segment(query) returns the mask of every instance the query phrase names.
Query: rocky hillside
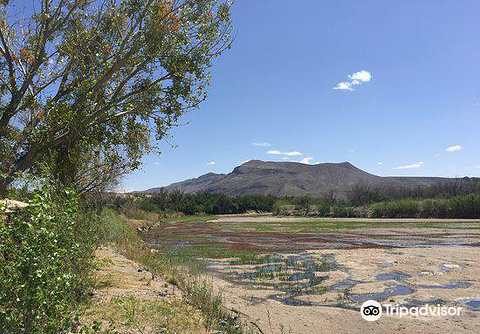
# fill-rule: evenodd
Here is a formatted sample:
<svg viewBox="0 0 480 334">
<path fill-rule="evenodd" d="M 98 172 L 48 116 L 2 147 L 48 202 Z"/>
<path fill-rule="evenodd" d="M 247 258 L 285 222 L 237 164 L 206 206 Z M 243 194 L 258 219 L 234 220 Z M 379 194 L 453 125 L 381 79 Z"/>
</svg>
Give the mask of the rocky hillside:
<svg viewBox="0 0 480 334">
<path fill-rule="evenodd" d="M 345 197 L 355 184 L 362 184 L 377 187 L 420 188 L 446 182 L 452 181 L 452 179 L 429 177 L 381 177 L 366 172 L 354 166 L 348 162 L 336 163 L 326 163 L 311 165 L 293 162 L 267 162 L 256 160 L 251 160 L 237 167 L 230 174 L 219 174 L 209 173 L 194 179 L 172 184 L 164 189 L 168 191 L 176 189 L 189 193 L 200 192 L 212 192 L 230 195 L 261 194 L 261 195 L 272 194 L 280 197 L 287 196 L 301 196 L 306 195 L 314 197 L 320 197 L 332 191 L 338 196 Z M 145 193 L 158 192 L 162 188 L 153 188 L 145 191 Z M 466 182 L 472 179 L 468 179 L 460 182 Z"/>
</svg>

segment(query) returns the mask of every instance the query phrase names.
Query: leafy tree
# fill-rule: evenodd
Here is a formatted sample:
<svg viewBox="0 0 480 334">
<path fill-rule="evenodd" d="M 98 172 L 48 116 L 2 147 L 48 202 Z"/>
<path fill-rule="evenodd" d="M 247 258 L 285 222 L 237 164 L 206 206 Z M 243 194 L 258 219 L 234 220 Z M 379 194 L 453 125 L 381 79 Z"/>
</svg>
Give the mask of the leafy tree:
<svg viewBox="0 0 480 334">
<path fill-rule="evenodd" d="M 230 4 L 209 0 L 38 0 L 32 2 L 32 16 L 20 17 L 9 2 L 2 2 L 0 12 L 0 191 L 6 189 L 23 171 L 40 172 L 39 166 L 46 166 L 55 177 L 66 184 L 74 184 L 78 190 L 87 190 L 108 181 L 91 171 L 100 170 L 112 178 L 138 166 L 143 155 L 155 149 L 155 142 L 165 137 L 169 129 L 177 124 L 182 113 L 197 107 L 206 97 L 206 87 L 209 83 L 209 70 L 213 59 L 229 47 L 231 40 Z"/>
</svg>

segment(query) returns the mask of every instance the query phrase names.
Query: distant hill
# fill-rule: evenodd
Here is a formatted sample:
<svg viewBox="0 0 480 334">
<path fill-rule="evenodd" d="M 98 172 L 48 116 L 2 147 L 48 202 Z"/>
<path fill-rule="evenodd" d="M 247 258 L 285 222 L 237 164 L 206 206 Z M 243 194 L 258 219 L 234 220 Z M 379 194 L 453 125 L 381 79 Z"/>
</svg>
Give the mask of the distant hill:
<svg viewBox="0 0 480 334">
<path fill-rule="evenodd" d="M 287 196 L 302 196 L 321 197 L 332 191 L 339 197 L 345 197 L 355 184 L 363 184 L 375 187 L 422 188 L 455 180 L 453 179 L 434 177 L 381 177 L 366 172 L 354 166 L 348 162 L 336 163 L 325 163 L 310 165 L 293 162 L 267 162 L 256 160 L 251 160 L 237 167 L 230 174 L 221 174 L 209 173 L 196 178 L 172 184 L 164 188 L 167 192 L 176 189 L 188 193 L 204 192 L 221 193 L 233 196 L 249 194 L 265 195 L 270 194 L 280 197 Z M 142 192 L 147 193 L 158 192 L 161 188 L 153 188 Z M 474 179 L 464 178 L 459 182 L 468 182 Z"/>
</svg>

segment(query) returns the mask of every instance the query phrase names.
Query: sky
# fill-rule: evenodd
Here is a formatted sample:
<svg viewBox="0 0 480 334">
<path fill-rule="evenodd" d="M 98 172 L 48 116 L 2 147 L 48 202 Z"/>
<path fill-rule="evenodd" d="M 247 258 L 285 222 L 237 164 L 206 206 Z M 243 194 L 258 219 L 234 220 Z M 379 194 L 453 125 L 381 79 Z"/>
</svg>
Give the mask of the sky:
<svg viewBox="0 0 480 334">
<path fill-rule="evenodd" d="M 444 176 L 449 177 L 480 176 L 480 1 L 425 1 L 351 1 L 334 0 L 328 1 L 238 0 L 231 9 L 236 36 L 233 46 L 214 62 L 208 99 L 198 109 L 184 116 L 179 127 L 172 130 L 169 142 L 160 143 L 162 154 L 145 156 L 142 168 L 124 179 L 121 188 L 126 191 L 148 189 L 199 176 L 206 173 L 228 173 L 243 162 L 253 159 L 268 161 L 300 161 L 304 163 L 339 162 L 347 161 L 368 172 L 383 176 Z"/>
</svg>

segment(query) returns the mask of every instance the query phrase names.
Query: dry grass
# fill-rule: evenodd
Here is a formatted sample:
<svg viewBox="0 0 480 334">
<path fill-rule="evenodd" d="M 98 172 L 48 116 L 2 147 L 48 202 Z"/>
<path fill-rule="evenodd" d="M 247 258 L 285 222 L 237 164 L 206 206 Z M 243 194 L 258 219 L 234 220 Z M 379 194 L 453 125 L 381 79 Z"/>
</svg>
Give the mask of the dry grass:
<svg viewBox="0 0 480 334">
<path fill-rule="evenodd" d="M 146 334 L 155 333 L 174 333 L 197 334 L 206 333 L 205 326 L 200 312 L 187 304 L 180 300 L 148 300 L 130 296 L 126 297 L 117 296 L 104 303 L 94 303 L 87 311 L 85 315 L 86 323 L 102 322 L 101 329 L 106 331 L 109 327 L 111 331 L 113 326 L 118 333 Z"/>
<path fill-rule="evenodd" d="M 91 303 L 86 308 L 82 322 L 89 327 L 97 323 L 99 327 L 99 332 L 110 333 L 129 333 L 133 334 L 162 333 L 206 333 L 206 328 L 202 313 L 184 300 L 180 291 L 173 285 L 143 269 L 136 263 L 107 248 L 102 248 L 96 252 L 96 259 L 97 269 L 95 273 L 96 281 L 94 296 Z"/>
</svg>

